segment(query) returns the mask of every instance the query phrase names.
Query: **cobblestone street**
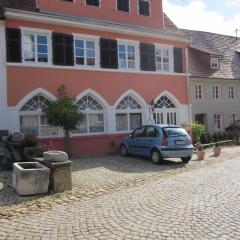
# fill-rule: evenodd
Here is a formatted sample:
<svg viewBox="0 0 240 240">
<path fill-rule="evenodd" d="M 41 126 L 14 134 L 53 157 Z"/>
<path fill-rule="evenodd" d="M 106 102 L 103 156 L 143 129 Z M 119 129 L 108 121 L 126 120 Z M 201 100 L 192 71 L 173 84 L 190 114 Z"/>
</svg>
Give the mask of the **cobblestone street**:
<svg viewBox="0 0 240 240">
<path fill-rule="evenodd" d="M 240 239 L 240 147 L 235 147 L 225 148 L 220 158 L 213 158 L 209 152 L 206 161 L 192 161 L 187 165 L 174 161 L 159 165 L 154 165 L 147 159 L 112 157 L 104 157 L 75 160 L 73 167 L 73 191 L 68 193 L 37 197 L 17 197 L 9 186 L 0 190 L 0 202 L 2 206 L 0 210 L 0 239 L 111 239 L 226 239 Z M 1 175 L 6 184 L 10 184 L 6 172 Z"/>
</svg>

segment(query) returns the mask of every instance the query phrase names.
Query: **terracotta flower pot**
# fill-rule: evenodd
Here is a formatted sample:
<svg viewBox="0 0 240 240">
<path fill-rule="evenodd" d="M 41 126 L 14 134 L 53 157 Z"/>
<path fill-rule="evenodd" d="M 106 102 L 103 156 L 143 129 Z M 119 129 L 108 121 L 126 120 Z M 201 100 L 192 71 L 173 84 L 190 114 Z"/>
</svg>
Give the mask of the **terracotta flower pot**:
<svg viewBox="0 0 240 240">
<path fill-rule="evenodd" d="M 200 160 L 204 160 L 205 155 L 205 151 L 197 151 L 197 159 Z"/>
<path fill-rule="evenodd" d="M 214 156 L 219 156 L 221 152 L 221 147 L 214 147 L 213 150 Z"/>
</svg>

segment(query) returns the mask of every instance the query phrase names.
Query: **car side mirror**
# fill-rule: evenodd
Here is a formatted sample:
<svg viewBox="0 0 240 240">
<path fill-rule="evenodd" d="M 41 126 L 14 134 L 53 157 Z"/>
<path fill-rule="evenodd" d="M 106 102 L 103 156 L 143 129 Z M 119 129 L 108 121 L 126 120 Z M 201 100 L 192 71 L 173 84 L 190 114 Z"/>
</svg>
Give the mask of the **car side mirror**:
<svg viewBox="0 0 240 240">
<path fill-rule="evenodd" d="M 131 138 L 135 137 L 131 134 L 128 136 Z"/>
</svg>

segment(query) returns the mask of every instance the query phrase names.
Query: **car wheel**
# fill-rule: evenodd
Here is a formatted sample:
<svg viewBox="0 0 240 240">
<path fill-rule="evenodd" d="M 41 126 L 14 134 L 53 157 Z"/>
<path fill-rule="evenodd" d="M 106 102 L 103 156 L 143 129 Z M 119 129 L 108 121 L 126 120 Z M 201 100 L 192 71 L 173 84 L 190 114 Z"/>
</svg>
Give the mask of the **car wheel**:
<svg viewBox="0 0 240 240">
<path fill-rule="evenodd" d="M 187 163 L 191 160 L 192 156 L 187 156 L 189 157 L 182 157 L 181 160 L 185 163 Z"/>
<path fill-rule="evenodd" d="M 156 164 L 162 161 L 163 160 L 160 152 L 158 151 L 160 150 L 155 149 L 153 151 L 152 149 L 151 155 L 151 159 L 154 164 Z"/>
<path fill-rule="evenodd" d="M 127 149 L 125 145 L 121 145 L 120 148 L 120 152 L 121 156 L 127 156 L 128 154 L 128 153 Z"/>
</svg>

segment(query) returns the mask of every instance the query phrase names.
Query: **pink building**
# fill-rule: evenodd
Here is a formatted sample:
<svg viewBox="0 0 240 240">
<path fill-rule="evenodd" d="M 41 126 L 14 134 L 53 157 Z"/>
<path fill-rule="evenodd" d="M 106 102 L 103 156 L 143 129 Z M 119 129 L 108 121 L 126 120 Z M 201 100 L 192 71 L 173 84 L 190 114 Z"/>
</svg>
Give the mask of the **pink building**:
<svg viewBox="0 0 240 240">
<path fill-rule="evenodd" d="M 162 1 L 144 0 L 30 0 L 7 1 L 0 0 L 1 11 L 0 30 L 0 130 L 8 130 L 12 132 L 22 132 L 36 134 L 43 143 L 52 141 L 56 148 L 62 148 L 63 142 L 63 134 L 61 130 L 49 126 L 45 117 L 42 113 L 42 109 L 57 98 L 57 88 L 63 84 L 66 86 L 68 94 L 76 98 L 76 104 L 84 116 L 71 136 L 75 155 L 79 156 L 84 155 L 108 153 L 112 151 L 111 142 L 118 142 L 133 129 L 140 125 L 154 122 L 159 123 L 179 124 L 191 121 L 191 113 L 188 98 L 188 68 L 186 59 L 188 42 L 164 14 L 162 8 Z"/>
</svg>

